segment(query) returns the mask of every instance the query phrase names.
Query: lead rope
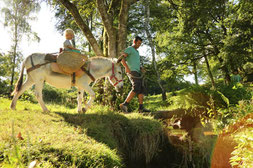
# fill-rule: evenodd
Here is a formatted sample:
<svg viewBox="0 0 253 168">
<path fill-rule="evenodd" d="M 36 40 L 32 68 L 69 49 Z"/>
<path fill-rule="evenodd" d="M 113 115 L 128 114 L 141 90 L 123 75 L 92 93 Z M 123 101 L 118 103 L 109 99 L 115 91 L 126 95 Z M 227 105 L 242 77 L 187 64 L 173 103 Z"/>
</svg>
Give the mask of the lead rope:
<svg viewBox="0 0 253 168">
<path fill-rule="evenodd" d="M 138 79 L 142 79 L 142 86 L 144 86 L 145 82 L 145 78 L 144 74 L 140 74 L 142 75 L 139 77 L 133 75 L 129 73 L 126 75 L 128 75 L 132 78 Z"/>
</svg>

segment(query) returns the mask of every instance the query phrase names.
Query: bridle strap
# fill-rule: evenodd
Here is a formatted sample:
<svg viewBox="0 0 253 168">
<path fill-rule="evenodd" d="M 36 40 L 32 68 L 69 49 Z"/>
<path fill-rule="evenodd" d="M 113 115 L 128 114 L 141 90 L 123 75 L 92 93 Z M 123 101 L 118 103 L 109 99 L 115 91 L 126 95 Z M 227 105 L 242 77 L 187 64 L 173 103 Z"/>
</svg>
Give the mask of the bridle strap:
<svg viewBox="0 0 253 168">
<path fill-rule="evenodd" d="M 112 63 L 112 75 L 110 76 L 110 80 L 114 79 L 113 78 L 117 81 L 112 85 L 115 86 L 124 80 L 119 80 L 115 75 L 114 66 L 115 68 L 113 61 Z"/>
</svg>

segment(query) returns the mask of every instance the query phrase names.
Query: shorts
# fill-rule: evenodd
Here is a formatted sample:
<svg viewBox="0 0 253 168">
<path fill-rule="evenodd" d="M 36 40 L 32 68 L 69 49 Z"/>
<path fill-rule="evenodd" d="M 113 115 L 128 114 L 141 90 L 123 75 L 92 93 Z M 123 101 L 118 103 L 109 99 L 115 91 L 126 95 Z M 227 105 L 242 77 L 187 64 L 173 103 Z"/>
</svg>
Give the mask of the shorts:
<svg viewBox="0 0 253 168">
<path fill-rule="evenodd" d="M 144 94 L 145 92 L 144 82 L 143 77 L 140 76 L 142 76 L 141 73 L 140 73 L 136 71 L 131 71 L 131 75 L 129 74 L 128 73 L 128 78 L 130 79 L 132 86 L 132 91 L 136 93 L 137 94 Z"/>
</svg>

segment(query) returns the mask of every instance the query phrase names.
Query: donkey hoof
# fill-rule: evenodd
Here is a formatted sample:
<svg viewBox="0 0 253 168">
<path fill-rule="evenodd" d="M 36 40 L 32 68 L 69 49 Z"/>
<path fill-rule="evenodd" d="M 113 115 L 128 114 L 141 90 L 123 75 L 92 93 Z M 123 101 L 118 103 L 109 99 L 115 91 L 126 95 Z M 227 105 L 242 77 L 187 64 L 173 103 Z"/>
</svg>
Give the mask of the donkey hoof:
<svg viewBox="0 0 253 168">
<path fill-rule="evenodd" d="M 87 111 L 86 108 L 82 108 L 82 113 L 85 113 Z"/>
</svg>

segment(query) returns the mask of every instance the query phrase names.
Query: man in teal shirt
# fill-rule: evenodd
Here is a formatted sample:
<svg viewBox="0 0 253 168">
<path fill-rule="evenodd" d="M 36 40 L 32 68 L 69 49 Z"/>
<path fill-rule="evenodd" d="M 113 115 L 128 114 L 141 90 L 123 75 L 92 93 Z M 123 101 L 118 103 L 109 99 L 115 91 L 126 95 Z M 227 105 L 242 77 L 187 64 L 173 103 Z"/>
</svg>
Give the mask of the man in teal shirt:
<svg viewBox="0 0 253 168">
<path fill-rule="evenodd" d="M 233 74 L 231 78 L 231 82 L 234 84 L 242 82 L 241 81 L 241 76 L 239 74 L 238 70 L 235 70 L 234 69 Z"/>
<path fill-rule="evenodd" d="M 121 62 L 122 64 L 125 68 L 125 70 L 130 80 L 132 85 L 132 89 L 128 95 L 124 103 L 120 104 L 120 107 L 123 112 L 127 113 L 128 111 L 128 105 L 135 95 L 137 95 L 139 102 L 139 112 L 150 112 L 150 111 L 144 108 L 143 105 L 144 91 L 145 89 L 143 83 L 143 79 L 142 74 L 144 71 L 143 67 L 142 69 L 141 67 L 140 60 L 140 56 L 138 50 L 137 50 L 140 46 L 142 42 L 142 40 L 140 37 L 136 36 L 133 41 L 133 45 L 125 49 L 123 54 L 123 58 Z"/>
</svg>

